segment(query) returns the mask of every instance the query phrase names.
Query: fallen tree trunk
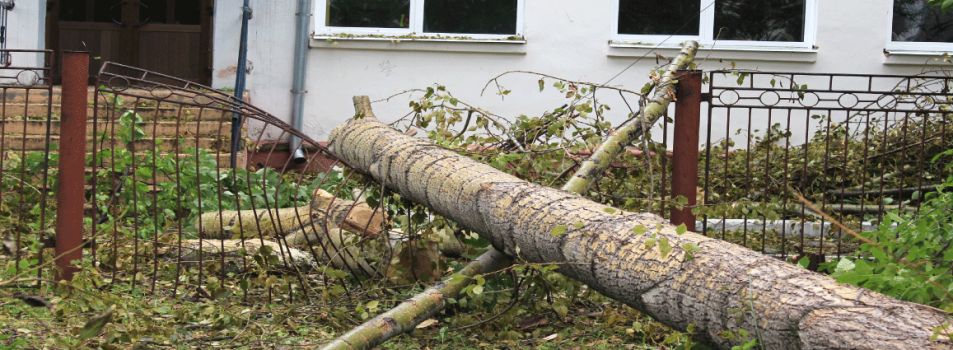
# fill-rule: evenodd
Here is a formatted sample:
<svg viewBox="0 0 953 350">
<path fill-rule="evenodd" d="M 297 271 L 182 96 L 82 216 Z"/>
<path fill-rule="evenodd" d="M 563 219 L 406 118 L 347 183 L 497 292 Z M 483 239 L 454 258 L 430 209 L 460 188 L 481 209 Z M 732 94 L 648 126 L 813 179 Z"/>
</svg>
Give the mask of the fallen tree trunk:
<svg viewBox="0 0 953 350">
<path fill-rule="evenodd" d="M 474 276 L 491 273 L 511 264 L 511 258 L 492 247 L 458 273 L 463 278 L 449 279 L 426 290 L 413 298 L 353 329 L 323 347 L 322 350 L 369 349 L 399 334 L 412 330 L 420 323 L 443 309 L 447 304 L 442 300 L 458 298 L 461 291 L 470 284 Z M 632 123 L 621 127 L 616 132 L 612 133 L 565 185 L 562 190 L 578 194 L 585 191 L 608 170 L 610 164 L 626 146 L 641 135 L 645 125 Z M 669 87 L 675 85 L 675 71 L 686 69 L 692 62 L 698 47 L 698 42 L 688 41 L 660 78 L 654 98 L 650 100 L 647 107 L 639 112 L 638 116 L 641 120 L 655 122 L 661 117 L 674 97 L 674 93 Z M 355 114 L 376 119 L 370 107 L 370 100 L 365 96 L 359 96 L 354 98 Z M 440 300 L 421 306 L 421 300 L 432 300 Z"/>
<path fill-rule="evenodd" d="M 743 330 L 760 337 L 764 349 L 904 349 L 953 348 L 947 335 L 931 341 L 937 327 L 943 335 L 951 332 L 945 324 L 951 320 L 941 310 L 901 301 L 858 287 L 836 283 L 833 279 L 732 244 L 693 233 L 681 233 L 659 216 L 643 213 L 626 213 L 569 193 L 529 183 L 463 156 L 400 133 L 371 117 L 361 115 L 331 132 L 328 145 L 333 152 L 411 200 L 428 207 L 489 240 L 502 253 L 520 256 L 529 262 L 560 264 L 559 271 L 676 329 L 684 330 L 694 323 L 696 339 L 725 349 L 740 344 L 747 339 L 727 339 L 718 333 Z"/>
</svg>

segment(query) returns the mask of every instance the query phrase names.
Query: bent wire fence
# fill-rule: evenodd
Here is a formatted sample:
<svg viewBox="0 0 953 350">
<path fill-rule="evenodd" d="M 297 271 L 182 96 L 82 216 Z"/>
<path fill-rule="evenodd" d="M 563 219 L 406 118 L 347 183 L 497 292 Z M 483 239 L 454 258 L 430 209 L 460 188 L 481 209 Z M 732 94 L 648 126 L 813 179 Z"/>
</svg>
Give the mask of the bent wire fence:
<svg viewBox="0 0 953 350">
<path fill-rule="evenodd" d="M 433 257 L 430 246 L 416 247 L 414 227 L 404 226 L 403 231 L 390 230 L 395 215 L 382 195 L 380 186 L 327 151 L 325 147 L 275 117 L 228 94 L 172 77 L 114 63 L 103 64 L 96 87 L 87 88 L 85 68 L 79 75 L 68 72 L 74 66 L 64 61 L 64 88 L 55 87 L 43 76 L 49 76 L 50 51 L 39 51 L 45 59 L 39 67 L 0 67 L 0 72 L 13 72 L 0 88 L 3 110 L 0 139 L 4 254 L 11 258 L 5 267 L 16 276 L 37 270 L 37 282 L 50 280 L 44 260 L 82 250 L 89 260 L 58 263 L 58 278 L 68 268 L 79 274 L 99 274 L 105 281 L 172 297 L 214 298 L 233 293 L 271 298 L 313 298 L 320 294 L 315 287 L 334 296 L 347 293 L 356 285 L 339 281 L 385 276 L 398 280 L 420 270 L 408 271 L 408 261 Z M 296 164 L 287 155 L 289 137 L 298 136 L 309 160 L 305 165 Z M 243 119 L 240 153 L 231 154 L 231 122 L 236 114 Z M 52 197 L 56 187 L 61 195 L 77 188 L 80 206 L 68 205 L 69 196 Z M 52 223 L 68 216 L 81 219 L 64 228 Z M 80 95 L 81 109 L 69 104 Z M 65 180 L 78 173 L 80 182 Z M 83 236 L 67 238 L 67 231 Z M 237 166 L 229 167 L 234 156 Z"/>
<path fill-rule="evenodd" d="M 158 281 L 172 281 L 170 291 L 174 296 L 182 285 L 205 286 L 217 280 L 220 286 L 206 287 L 210 295 L 226 290 L 225 278 L 255 270 L 281 269 L 297 281 L 283 285 L 293 299 L 293 288 L 309 297 L 310 284 L 328 284 L 329 275 L 344 279 L 344 274 L 329 271 L 347 271 L 365 277 L 389 274 L 394 248 L 400 249 L 401 236 L 381 227 L 391 220 L 382 202 L 380 187 L 337 158 L 322 145 L 273 116 L 226 93 L 167 76 L 109 62 L 100 70 L 90 134 L 93 152 L 89 155 L 90 235 L 105 243 L 93 255 L 115 282 L 146 283 L 154 292 Z M 304 167 L 296 164 L 287 155 L 287 138 L 299 137 L 310 158 Z M 231 140 L 231 122 L 237 114 L 243 122 L 242 140 Z M 269 290 L 277 282 L 266 278 L 257 285 Z M 244 148 L 234 155 L 230 151 L 234 141 Z M 240 287 L 245 290 L 254 287 L 247 279 Z M 237 166 L 229 169 L 233 156 Z"/>
</svg>

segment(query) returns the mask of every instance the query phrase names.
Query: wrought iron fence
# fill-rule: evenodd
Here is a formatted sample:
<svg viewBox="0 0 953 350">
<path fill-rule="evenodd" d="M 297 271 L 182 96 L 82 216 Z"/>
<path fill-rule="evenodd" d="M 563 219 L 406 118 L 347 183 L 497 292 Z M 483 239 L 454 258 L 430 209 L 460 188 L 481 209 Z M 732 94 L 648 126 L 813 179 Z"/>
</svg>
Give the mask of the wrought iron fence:
<svg viewBox="0 0 953 350">
<path fill-rule="evenodd" d="M 51 65 L 52 52 L 47 50 L 0 50 L 0 56 L 4 64 L 0 66 L 0 177 L 0 233 L 3 237 L 3 254 L 12 257 L 12 264 L 5 267 L 19 275 L 25 268 L 44 264 L 43 247 L 51 246 L 51 212 L 49 206 L 37 204 L 51 200 L 51 188 L 55 186 L 56 178 L 55 171 L 49 168 L 49 159 L 56 156 L 55 144 L 58 137 L 58 102 L 55 98 L 54 87 L 49 77 Z M 29 285 L 7 285 L 11 287 L 25 287 Z M 28 284 L 34 287 L 40 283 Z"/>
<path fill-rule="evenodd" d="M 857 248 L 846 236 L 793 196 L 796 191 L 818 204 L 819 210 L 857 230 L 873 230 L 889 210 L 915 213 L 924 199 L 944 178 L 948 158 L 932 159 L 939 153 L 953 147 L 953 118 L 951 114 L 951 76 L 936 73 L 912 76 L 863 75 L 720 71 L 709 73 L 710 96 L 700 171 L 704 202 L 694 211 L 702 217 L 702 230 L 716 237 L 732 240 L 756 250 L 785 257 L 808 254 L 830 254 L 839 256 Z"/>
</svg>

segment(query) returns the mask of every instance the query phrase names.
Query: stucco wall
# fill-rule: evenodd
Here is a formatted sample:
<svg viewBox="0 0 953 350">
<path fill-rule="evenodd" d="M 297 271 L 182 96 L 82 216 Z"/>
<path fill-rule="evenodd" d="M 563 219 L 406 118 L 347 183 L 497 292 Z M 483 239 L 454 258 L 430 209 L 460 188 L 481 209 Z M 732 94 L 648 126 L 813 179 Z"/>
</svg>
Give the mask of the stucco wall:
<svg viewBox="0 0 953 350">
<path fill-rule="evenodd" d="M 459 99 L 507 117 L 523 114 L 532 116 L 561 105 L 565 99 L 550 88 L 540 94 L 537 83 L 538 76 L 512 75 L 499 80 L 512 93 L 501 100 L 492 86 L 481 96 L 484 85 L 497 74 L 512 70 L 529 70 L 576 80 L 604 83 L 634 62 L 639 61 L 610 83 L 637 90 L 645 84 L 648 72 L 657 65 L 654 56 L 638 60 L 647 50 L 612 47 L 608 44 L 612 16 L 611 1 L 527 0 L 525 10 L 525 44 L 443 43 L 373 43 L 339 40 L 336 46 L 322 40 L 311 41 L 304 130 L 315 139 L 324 140 L 329 130 L 353 114 L 349 97 L 360 94 L 369 95 L 372 100 L 382 99 L 409 89 L 424 88 L 435 83 L 443 84 Z M 863 73 L 868 74 L 912 74 L 921 72 L 927 56 L 885 56 L 884 49 L 890 34 L 891 0 L 838 0 L 818 2 L 817 53 L 759 52 L 701 50 L 698 57 L 699 69 L 725 68 L 731 60 L 740 68 L 774 71 Z M 250 24 L 249 59 L 254 68 L 247 79 L 253 103 L 281 118 L 289 120 L 295 5 L 291 0 L 264 1 L 252 0 L 255 15 Z M 233 86 L 240 24 L 240 0 L 219 0 L 216 7 L 214 87 Z M 403 95 L 374 105 L 377 115 L 390 122 L 408 113 L 408 95 Z M 617 94 L 607 92 L 600 95 L 600 101 L 613 107 L 608 119 L 621 122 L 628 110 Z M 506 53 L 460 52 L 454 51 L 511 51 Z M 675 49 L 659 50 L 662 55 L 673 55 Z"/>
<path fill-rule="evenodd" d="M 28 0 L 16 0 L 13 10 L 8 12 L 7 44 L 7 49 L 18 49 L 37 50 L 45 48 L 45 29 L 46 1 Z M 42 59 L 36 55 L 23 55 L 19 54 L 14 57 L 16 65 L 23 66 L 42 66 Z M 25 60 L 28 62 L 16 62 L 20 60 Z"/>
</svg>

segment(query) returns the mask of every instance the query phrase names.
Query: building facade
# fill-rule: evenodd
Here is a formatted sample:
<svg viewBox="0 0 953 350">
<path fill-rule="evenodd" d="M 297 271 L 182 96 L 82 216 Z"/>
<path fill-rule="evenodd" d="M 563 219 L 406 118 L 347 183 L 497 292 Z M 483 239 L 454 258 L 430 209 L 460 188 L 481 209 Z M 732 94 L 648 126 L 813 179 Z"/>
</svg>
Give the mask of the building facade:
<svg viewBox="0 0 953 350">
<path fill-rule="evenodd" d="M 408 90 L 442 84 L 460 100 L 505 117 L 539 114 L 564 104 L 564 96 L 538 88 L 539 75 L 509 74 L 496 81 L 512 93 L 500 97 L 490 80 L 507 71 L 531 71 L 568 79 L 640 89 L 648 79 L 648 73 L 664 62 L 657 55 L 672 57 L 683 40 L 698 40 L 703 44 L 696 61 L 700 70 L 732 68 L 768 71 L 881 74 L 915 74 L 945 65 L 943 53 L 953 51 L 953 34 L 944 29 L 952 17 L 925 5 L 926 0 L 795 0 L 747 1 L 679 0 L 663 2 L 644 0 L 475 0 L 471 1 L 401 0 L 315 0 L 312 4 L 303 129 L 316 140 L 324 140 L 331 129 L 354 114 L 350 103 L 352 95 L 369 95 L 372 100 L 382 100 Z M 47 10 L 41 2 L 18 0 L 10 15 L 8 48 L 39 49 L 77 49 L 82 36 L 69 31 L 100 31 L 81 43 L 96 56 L 186 76 L 216 88 L 234 87 L 241 25 L 242 0 L 177 1 L 173 0 L 140 0 L 129 2 L 86 0 L 86 8 L 63 0 L 51 1 Z M 247 86 L 254 104 L 290 122 L 297 0 L 250 0 L 253 16 L 249 23 Z M 408 114 L 408 100 L 421 97 L 419 93 L 401 95 L 374 104 L 378 115 L 387 122 Z M 618 95 L 606 93 L 599 102 L 613 106 L 609 121 L 622 121 L 628 112 Z M 129 40 L 136 41 L 134 53 L 116 53 L 131 45 Z M 109 35 L 126 41 L 118 50 Z"/>
</svg>

